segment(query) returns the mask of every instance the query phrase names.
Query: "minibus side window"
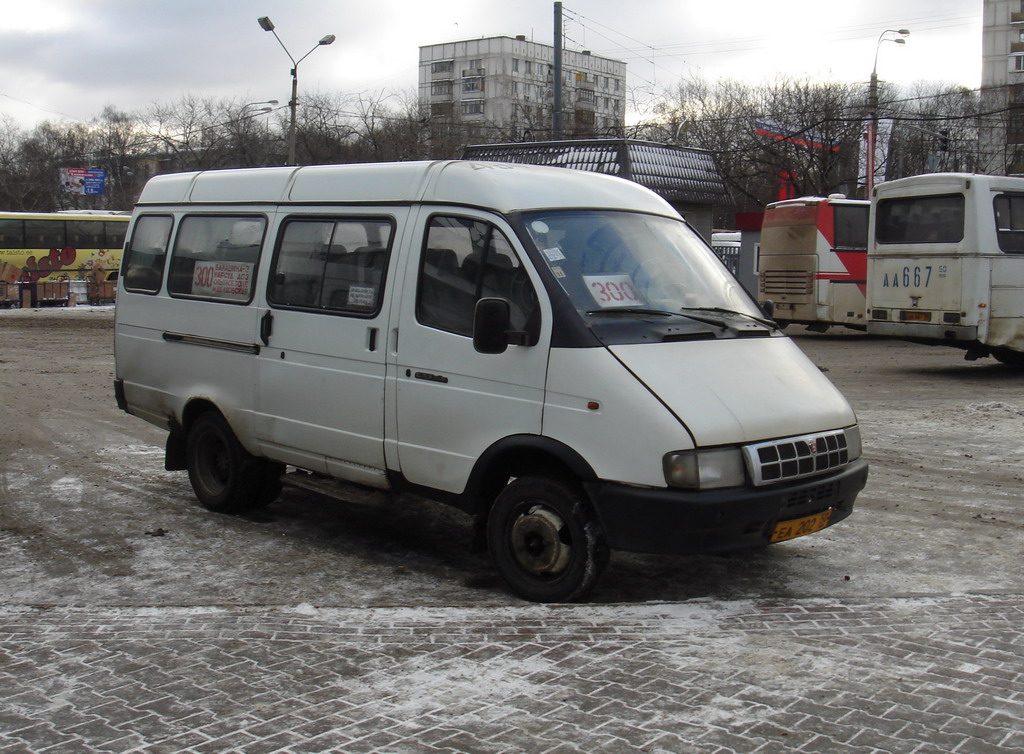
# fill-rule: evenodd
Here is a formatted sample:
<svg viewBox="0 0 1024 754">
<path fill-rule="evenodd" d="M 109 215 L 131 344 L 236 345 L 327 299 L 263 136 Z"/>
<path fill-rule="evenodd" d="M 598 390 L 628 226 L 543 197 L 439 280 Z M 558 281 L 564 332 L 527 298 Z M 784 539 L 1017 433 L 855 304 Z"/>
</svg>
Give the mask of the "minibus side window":
<svg viewBox="0 0 1024 754">
<path fill-rule="evenodd" d="M 153 293 L 159 290 L 162 282 L 165 259 L 169 242 L 173 221 L 170 216 L 154 215 L 147 215 L 137 218 L 131 238 L 123 259 L 121 276 L 124 280 L 125 288 L 130 291 Z"/>
<path fill-rule="evenodd" d="M 169 269 L 168 290 L 172 295 L 194 297 L 217 301 L 241 303 L 251 300 L 258 259 L 266 224 L 265 218 L 258 216 L 211 216 L 195 215 L 186 217 L 179 223 Z"/>
<path fill-rule="evenodd" d="M 508 301 L 511 309 L 511 329 L 527 331 L 527 345 L 536 344 L 539 331 L 539 310 L 537 296 L 526 272 L 505 235 L 492 224 L 464 217 L 434 216 L 428 225 L 420 267 L 417 303 L 417 319 L 422 324 L 468 337 L 472 336 L 474 311 L 477 300 L 484 297 L 498 297 Z"/>
<path fill-rule="evenodd" d="M 299 308 L 354 315 L 372 315 L 379 312 L 392 232 L 391 220 L 362 218 L 344 219 L 289 219 L 284 223 L 279 246 L 273 262 L 267 296 L 269 303 L 283 307 Z"/>
<path fill-rule="evenodd" d="M 1000 194 L 994 198 L 994 209 L 998 243 L 1000 250 L 1009 253 L 1024 253 L 1024 194 Z"/>
</svg>

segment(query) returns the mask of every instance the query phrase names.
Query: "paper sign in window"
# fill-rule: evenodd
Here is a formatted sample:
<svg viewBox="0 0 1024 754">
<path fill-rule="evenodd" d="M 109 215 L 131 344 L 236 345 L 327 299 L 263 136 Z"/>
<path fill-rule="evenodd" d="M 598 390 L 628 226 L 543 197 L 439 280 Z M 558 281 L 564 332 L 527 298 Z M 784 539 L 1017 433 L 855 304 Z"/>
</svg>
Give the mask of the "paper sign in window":
<svg viewBox="0 0 1024 754">
<path fill-rule="evenodd" d="M 349 308 L 362 309 L 373 309 L 375 305 L 376 291 L 375 287 L 365 286 L 356 286 L 354 285 L 349 288 L 347 304 Z"/>
<path fill-rule="evenodd" d="M 242 262 L 211 262 L 197 261 L 194 269 L 192 291 L 191 295 L 222 299 L 245 300 L 249 298 L 253 264 Z"/>
<path fill-rule="evenodd" d="M 645 304 L 643 297 L 634 285 L 629 275 L 598 275 L 596 276 L 583 276 L 583 280 L 598 306 L 605 308 L 627 306 L 640 306 Z"/>
</svg>

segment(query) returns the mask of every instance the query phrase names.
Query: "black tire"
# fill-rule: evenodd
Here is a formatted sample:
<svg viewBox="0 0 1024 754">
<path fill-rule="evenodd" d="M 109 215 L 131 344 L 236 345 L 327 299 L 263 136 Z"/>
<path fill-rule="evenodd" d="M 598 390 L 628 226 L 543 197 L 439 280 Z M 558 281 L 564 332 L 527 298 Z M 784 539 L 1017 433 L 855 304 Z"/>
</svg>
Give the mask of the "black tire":
<svg viewBox="0 0 1024 754">
<path fill-rule="evenodd" d="M 993 351 L 994 358 L 1004 365 L 1017 368 L 1024 367 L 1024 353 L 1018 351 L 1004 350 Z"/>
<path fill-rule="evenodd" d="M 581 600 L 593 588 L 608 562 L 609 552 L 599 525 L 592 514 L 581 490 L 575 485 L 554 477 L 522 477 L 511 482 L 497 496 L 489 514 L 487 524 L 487 541 L 494 565 L 513 592 L 524 599 L 537 602 L 564 602 Z"/>
<path fill-rule="evenodd" d="M 208 412 L 198 417 L 189 430 L 186 446 L 186 467 L 193 490 L 200 503 L 209 510 L 224 513 L 238 513 L 262 507 L 273 501 L 280 492 L 280 477 L 283 467 L 253 457 L 242 447 L 224 418 L 217 412 Z"/>
</svg>

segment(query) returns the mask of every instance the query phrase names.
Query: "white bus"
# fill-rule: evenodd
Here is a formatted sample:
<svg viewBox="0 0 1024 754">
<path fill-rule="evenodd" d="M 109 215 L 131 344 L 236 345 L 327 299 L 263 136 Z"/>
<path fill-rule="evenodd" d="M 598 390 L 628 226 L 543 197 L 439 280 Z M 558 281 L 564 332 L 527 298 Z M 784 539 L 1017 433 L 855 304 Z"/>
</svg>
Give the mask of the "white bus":
<svg viewBox="0 0 1024 754">
<path fill-rule="evenodd" d="M 869 257 L 868 332 L 934 344 L 945 344 L 965 349 L 968 361 L 990 355 L 1003 362 L 1024 365 L 1024 178 L 963 174 L 927 174 L 887 182 L 877 187 L 872 205 L 872 245 Z"/>
<path fill-rule="evenodd" d="M 866 327 L 865 306 L 867 232 L 870 201 L 852 200 L 838 194 L 826 197 L 803 197 L 769 204 L 764 215 L 758 265 L 758 303 L 771 309 L 774 319 L 782 325 L 802 324 L 815 331 L 823 331 L 835 324 L 862 330 Z"/>
</svg>

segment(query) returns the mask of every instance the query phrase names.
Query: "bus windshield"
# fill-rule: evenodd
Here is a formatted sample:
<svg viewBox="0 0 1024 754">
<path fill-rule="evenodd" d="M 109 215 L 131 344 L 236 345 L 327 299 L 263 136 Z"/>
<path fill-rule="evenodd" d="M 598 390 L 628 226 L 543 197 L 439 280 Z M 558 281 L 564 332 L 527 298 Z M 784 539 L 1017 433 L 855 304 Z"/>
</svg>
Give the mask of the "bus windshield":
<svg viewBox="0 0 1024 754">
<path fill-rule="evenodd" d="M 584 210 L 525 213 L 524 223 L 534 244 L 578 311 L 593 314 L 609 310 L 674 313 L 697 310 L 726 310 L 752 317 L 762 316 L 756 306 L 707 245 L 685 223 L 670 218 L 629 212 Z"/>
</svg>

